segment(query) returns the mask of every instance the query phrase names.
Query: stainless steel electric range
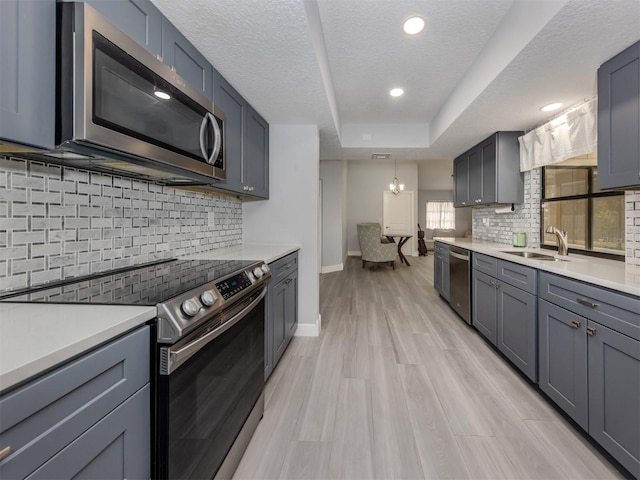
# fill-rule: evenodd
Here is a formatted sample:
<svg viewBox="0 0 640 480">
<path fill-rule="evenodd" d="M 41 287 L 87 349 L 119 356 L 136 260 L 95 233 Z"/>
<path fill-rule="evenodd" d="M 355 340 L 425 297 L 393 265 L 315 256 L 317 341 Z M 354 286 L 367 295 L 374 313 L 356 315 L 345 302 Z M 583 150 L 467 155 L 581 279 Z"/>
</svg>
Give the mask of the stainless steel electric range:
<svg viewBox="0 0 640 480">
<path fill-rule="evenodd" d="M 152 379 L 154 393 L 151 409 L 154 420 L 151 434 L 154 477 L 162 479 L 207 478 L 230 478 L 234 471 L 263 413 L 265 304 L 266 282 L 270 276 L 269 267 L 262 262 L 246 261 L 171 260 L 137 266 L 56 283 L 3 295 L 1 301 L 79 304 L 137 305 L 157 306 Z"/>
</svg>

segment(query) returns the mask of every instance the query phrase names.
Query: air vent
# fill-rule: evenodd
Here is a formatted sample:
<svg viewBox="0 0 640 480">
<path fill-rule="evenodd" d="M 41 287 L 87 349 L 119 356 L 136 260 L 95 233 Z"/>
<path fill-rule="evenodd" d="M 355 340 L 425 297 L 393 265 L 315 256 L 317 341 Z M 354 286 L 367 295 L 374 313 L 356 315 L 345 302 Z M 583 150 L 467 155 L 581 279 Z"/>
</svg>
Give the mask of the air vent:
<svg viewBox="0 0 640 480">
<path fill-rule="evenodd" d="M 375 153 L 370 157 L 373 159 L 387 159 L 391 157 L 391 154 L 389 153 Z"/>
</svg>

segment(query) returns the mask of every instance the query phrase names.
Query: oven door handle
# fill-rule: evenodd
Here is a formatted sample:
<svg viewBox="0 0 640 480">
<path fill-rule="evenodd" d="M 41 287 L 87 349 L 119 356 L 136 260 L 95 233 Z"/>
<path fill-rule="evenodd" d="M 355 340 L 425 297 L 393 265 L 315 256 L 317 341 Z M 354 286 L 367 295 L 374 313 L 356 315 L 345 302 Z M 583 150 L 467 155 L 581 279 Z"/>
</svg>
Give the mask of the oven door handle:
<svg viewBox="0 0 640 480">
<path fill-rule="evenodd" d="M 266 288 L 263 288 L 262 292 L 249 304 L 227 321 L 217 328 L 199 337 L 193 341 L 175 350 L 172 347 L 168 349 L 168 360 L 165 371 L 160 374 L 170 374 L 206 345 L 236 324 L 246 316 L 266 295 Z"/>
</svg>

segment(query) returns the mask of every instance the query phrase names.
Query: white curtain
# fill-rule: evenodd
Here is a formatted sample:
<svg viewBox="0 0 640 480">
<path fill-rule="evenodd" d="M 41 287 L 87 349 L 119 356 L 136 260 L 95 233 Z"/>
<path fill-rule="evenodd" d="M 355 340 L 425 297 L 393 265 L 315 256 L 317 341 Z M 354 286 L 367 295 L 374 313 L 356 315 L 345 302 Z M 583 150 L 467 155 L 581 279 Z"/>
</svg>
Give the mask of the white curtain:
<svg viewBox="0 0 640 480">
<path fill-rule="evenodd" d="M 455 211 L 452 202 L 434 201 L 426 202 L 426 229 L 455 229 Z"/>
<path fill-rule="evenodd" d="M 564 114 L 525 134 L 519 138 L 520 148 L 520 172 L 527 171 L 547 165 L 558 163 L 570 158 L 594 152 L 597 147 L 597 99 L 594 98 L 568 111 Z"/>
</svg>

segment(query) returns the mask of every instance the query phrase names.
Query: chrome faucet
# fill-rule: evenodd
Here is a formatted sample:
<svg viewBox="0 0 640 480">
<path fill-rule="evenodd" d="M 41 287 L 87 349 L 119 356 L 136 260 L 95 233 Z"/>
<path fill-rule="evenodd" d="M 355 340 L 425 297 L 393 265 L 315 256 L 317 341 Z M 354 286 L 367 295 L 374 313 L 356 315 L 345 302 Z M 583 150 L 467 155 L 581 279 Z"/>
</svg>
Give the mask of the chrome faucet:
<svg viewBox="0 0 640 480">
<path fill-rule="evenodd" d="M 553 226 L 549 226 L 546 230 L 546 233 L 555 234 L 557 238 L 558 251 L 558 255 L 568 255 L 568 248 L 567 233 L 566 231 L 562 231 Z"/>
</svg>

